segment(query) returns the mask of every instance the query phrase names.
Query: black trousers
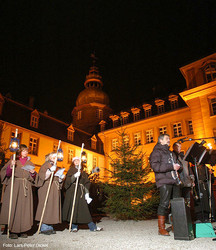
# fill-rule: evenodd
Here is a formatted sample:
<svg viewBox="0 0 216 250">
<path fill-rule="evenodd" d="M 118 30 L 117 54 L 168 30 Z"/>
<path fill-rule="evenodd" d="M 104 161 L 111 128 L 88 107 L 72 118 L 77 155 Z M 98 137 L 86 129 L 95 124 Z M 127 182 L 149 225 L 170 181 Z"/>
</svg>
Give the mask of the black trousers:
<svg viewBox="0 0 216 250">
<path fill-rule="evenodd" d="M 160 194 L 160 202 L 158 208 L 157 214 L 160 215 L 166 216 L 168 214 L 169 210 L 169 204 L 171 197 L 173 198 L 177 198 L 181 197 L 180 186 L 167 184 L 165 184 L 159 188 Z"/>
</svg>

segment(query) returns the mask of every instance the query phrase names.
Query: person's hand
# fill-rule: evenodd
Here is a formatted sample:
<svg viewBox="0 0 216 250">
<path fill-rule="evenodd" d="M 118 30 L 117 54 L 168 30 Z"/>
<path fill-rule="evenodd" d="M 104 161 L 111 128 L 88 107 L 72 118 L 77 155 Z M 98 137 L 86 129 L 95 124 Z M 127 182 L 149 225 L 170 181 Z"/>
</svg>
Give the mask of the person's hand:
<svg viewBox="0 0 216 250">
<path fill-rule="evenodd" d="M 77 178 L 80 176 L 80 171 L 76 171 L 78 172 L 74 174 L 74 177 Z"/>
<path fill-rule="evenodd" d="M 29 171 L 31 174 L 34 174 L 36 171 L 33 169 Z"/>
<path fill-rule="evenodd" d="M 56 165 L 53 165 L 50 169 L 51 172 L 55 172 L 57 167 Z"/>
<path fill-rule="evenodd" d="M 87 204 L 90 204 L 92 200 L 93 199 L 89 197 L 89 193 L 86 193 L 85 195 L 85 199 L 87 202 Z"/>
<path fill-rule="evenodd" d="M 60 183 L 64 180 L 65 176 L 63 173 L 59 178 L 59 181 Z"/>
<path fill-rule="evenodd" d="M 11 160 L 11 163 L 10 168 L 12 169 L 15 164 L 16 166 L 16 160 Z"/>
<path fill-rule="evenodd" d="M 175 171 L 179 170 L 180 166 L 179 164 L 175 163 L 173 165 L 174 170 L 177 170 Z"/>
</svg>

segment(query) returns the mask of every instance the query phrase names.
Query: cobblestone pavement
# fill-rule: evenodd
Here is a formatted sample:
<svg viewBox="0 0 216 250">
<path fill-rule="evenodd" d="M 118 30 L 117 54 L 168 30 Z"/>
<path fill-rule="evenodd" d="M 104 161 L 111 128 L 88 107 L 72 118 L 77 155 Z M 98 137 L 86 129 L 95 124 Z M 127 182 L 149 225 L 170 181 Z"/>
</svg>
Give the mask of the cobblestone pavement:
<svg viewBox="0 0 216 250">
<path fill-rule="evenodd" d="M 104 228 L 104 230 L 100 232 L 91 232 L 86 228 L 82 228 L 76 233 L 72 233 L 67 229 L 67 225 L 63 224 L 57 229 L 57 234 L 48 236 L 40 234 L 36 235 L 35 230 L 32 236 L 30 236 L 26 239 L 19 238 L 18 240 L 7 239 L 7 235 L 0 235 L 0 249 L 53 249 L 58 249 L 62 250 L 71 249 L 112 249 L 166 249 L 172 250 L 189 249 L 197 250 L 198 249 L 216 249 L 216 241 L 211 240 L 214 238 L 196 238 L 193 240 L 188 241 L 182 240 L 174 240 L 174 236 L 173 233 L 168 237 L 158 235 L 157 226 L 157 220 L 135 221 L 115 221 L 104 216 L 97 225 Z M 216 227 L 216 223 L 212 223 L 212 227 Z"/>
</svg>

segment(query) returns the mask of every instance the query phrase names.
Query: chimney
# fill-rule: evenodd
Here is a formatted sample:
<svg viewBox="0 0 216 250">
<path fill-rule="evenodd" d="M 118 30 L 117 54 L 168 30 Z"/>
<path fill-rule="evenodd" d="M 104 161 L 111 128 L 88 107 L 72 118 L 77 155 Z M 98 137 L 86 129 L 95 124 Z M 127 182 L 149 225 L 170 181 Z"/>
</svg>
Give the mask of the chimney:
<svg viewBox="0 0 216 250">
<path fill-rule="evenodd" d="M 29 99 L 29 107 L 33 109 L 34 107 L 34 97 L 30 96 Z"/>
</svg>

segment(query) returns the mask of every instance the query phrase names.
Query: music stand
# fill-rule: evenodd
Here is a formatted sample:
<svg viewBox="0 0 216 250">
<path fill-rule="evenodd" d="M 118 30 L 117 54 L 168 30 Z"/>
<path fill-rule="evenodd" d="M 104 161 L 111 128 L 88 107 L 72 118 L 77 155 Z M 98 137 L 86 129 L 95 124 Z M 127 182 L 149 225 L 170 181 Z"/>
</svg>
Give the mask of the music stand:
<svg viewBox="0 0 216 250">
<path fill-rule="evenodd" d="M 211 151 L 206 149 L 203 145 L 196 142 L 187 150 L 187 151 L 185 155 L 184 160 L 190 162 L 194 165 L 195 169 L 196 179 L 197 177 L 198 195 L 200 200 L 202 212 L 202 216 L 203 220 L 202 223 L 196 224 L 196 237 L 214 237 L 215 235 L 214 231 L 212 227 L 211 223 L 204 223 L 204 221 L 203 200 L 200 194 L 201 194 L 200 190 L 199 177 L 197 167 L 198 164 L 205 164 L 209 162 L 214 163 L 216 162 L 216 153 L 212 154 L 211 155 Z"/>
</svg>

